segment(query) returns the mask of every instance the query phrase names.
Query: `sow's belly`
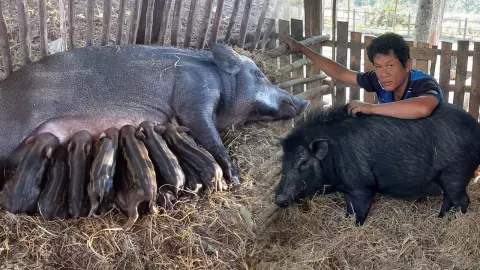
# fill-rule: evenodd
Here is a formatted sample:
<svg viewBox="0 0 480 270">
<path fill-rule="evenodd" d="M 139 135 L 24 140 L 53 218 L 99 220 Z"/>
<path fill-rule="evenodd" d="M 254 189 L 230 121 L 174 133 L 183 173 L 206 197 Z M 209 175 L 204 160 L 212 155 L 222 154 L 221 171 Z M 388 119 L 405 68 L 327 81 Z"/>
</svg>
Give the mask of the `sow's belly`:
<svg viewBox="0 0 480 270">
<path fill-rule="evenodd" d="M 61 79 L 52 79 L 47 82 L 35 80 L 34 82 L 26 80 L 2 84 L 0 90 L 0 143 L 0 164 L 10 166 L 17 166 L 23 150 L 20 144 L 29 136 L 41 132 L 51 132 L 63 142 L 76 132 L 80 130 L 86 130 L 96 137 L 109 127 L 115 127 L 119 129 L 124 125 L 130 124 L 136 126 L 146 120 L 157 122 L 167 121 L 171 116 L 169 105 L 161 100 L 157 101 L 143 91 L 141 86 L 132 87 L 129 82 L 118 81 L 114 84 L 102 83 L 102 78 L 91 77 L 91 80 L 82 79 L 77 76 L 66 76 Z M 72 80 L 68 83 L 65 78 Z"/>
</svg>

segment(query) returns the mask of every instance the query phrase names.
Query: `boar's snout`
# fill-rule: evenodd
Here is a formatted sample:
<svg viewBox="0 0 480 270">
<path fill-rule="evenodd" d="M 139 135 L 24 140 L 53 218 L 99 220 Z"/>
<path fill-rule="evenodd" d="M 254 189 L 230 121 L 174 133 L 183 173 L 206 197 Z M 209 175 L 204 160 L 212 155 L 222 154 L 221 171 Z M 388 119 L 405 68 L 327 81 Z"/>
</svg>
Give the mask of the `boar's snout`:
<svg viewBox="0 0 480 270">
<path fill-rule="evenodd" d="M 278 207 L 282 208 L 286 208 L 292 204 L 293 200 L 291 197 L 284 194 L 280 194 L 276 196 L 275 203 Z"/>
</svg>

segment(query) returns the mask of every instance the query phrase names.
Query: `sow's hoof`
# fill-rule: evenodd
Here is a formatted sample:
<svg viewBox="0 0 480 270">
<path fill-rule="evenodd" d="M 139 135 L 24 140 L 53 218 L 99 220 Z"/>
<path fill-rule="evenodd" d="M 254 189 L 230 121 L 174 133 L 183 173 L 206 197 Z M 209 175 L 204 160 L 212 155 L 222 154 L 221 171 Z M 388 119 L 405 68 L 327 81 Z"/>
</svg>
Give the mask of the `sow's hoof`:
<svg viewBox="0 0 480 270">
<path fill-rule="evenodd" d="M 23 213 L 34 214 L 37 210 L 37 202 L 43 187 L 43 176 L 49 161 L 55 149 L 59 143 L 59 139 L 51 133 L 42 133 L 28 139 L 26 143 L 28 150 L 22 158 L 20 163 L 15 172 L 12 179 L 7 181 L 1 196 L 3 207 L 8 211 L 14 213 Z"/>
<path fill-rule="evenodd" d="M 115 202 L 123 211 L 127 212 L 128 220 L 123 227 L 124 230 L 129 230 L 139 217 L 138 207 L 140 203 L 147 202 L 149 211 L 152 215 L 158 212 L 156 205 L 157 191 L 156 176 L 154 167 L 148 155 L 147 149 L 142 141 L 145 137 L 142 133 L 138 131 L 131 125 L 126 125 L 121 128 L 120 133 L 120 145 L 123 161 L 119 160 L 119 162 L 125 162 L 127 166 L 124 166 L 127 172 L 121 175 Z"/>
<path fill-rule="evenodd" d="M 223 176 L 222 170 L 210 153 L 197 145 L 193 139 L 186 133 L 189 129 L 183 126 L 177 126 L 171 123 L 167 123 L 165 126 L 165 130 L 162 135 L 168 145 L 180 160 L 188 164 L 195 172 L 198 176 L 202 184 L 206 189 L 213 190 L 222 190 L 227 187 L 222 180 Z"/>
</svg>

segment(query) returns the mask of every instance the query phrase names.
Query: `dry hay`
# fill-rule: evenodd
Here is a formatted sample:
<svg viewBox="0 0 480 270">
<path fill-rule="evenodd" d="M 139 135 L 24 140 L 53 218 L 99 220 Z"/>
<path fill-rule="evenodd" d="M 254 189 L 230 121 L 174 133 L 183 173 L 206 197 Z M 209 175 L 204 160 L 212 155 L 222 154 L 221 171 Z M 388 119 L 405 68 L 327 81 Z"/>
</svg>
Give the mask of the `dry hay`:
<svg viewBox="0 0 480 270">
<path fill-rule="evenodd" d="M 417 202 L 397 200 L 378 196 L 364 227 L 355 227 L 353 218 L 345 218 L 345 204 L 340 194 L 316 197 L 277 213 L 272 225 L 258 236 L 253 232 L 261 213 L 272 202 L 271 182 L 261 178 L 273 167 L 261 165 L 279 150 L 275 137 L 284 132 L 285 122 L 274 123 L 257 123 L 227 132 L 222 138 L 240 172 L 243 185 L 237 190 L 225 193 L 218 193 L 197 202 L 179 202 L 172 211 L 154 216 L 142 216 L 129 232 L 111 230 L 125 222 L 126 217 L 115 209 L 103 218 L 81 218 L 77 220 L 59 220 L 47 221 L 38 216 L 13 215 L 0 209 L 0 269 L 54 269 L 63 268 L 86 269 L 333 269 L 471 269 L 480 268 L 480 227 L 477 216 L 480 211 L 480 186 L 473 183 L 469 188 L 471 205 L 467 214 L 453 214 L 444 219 L 436 218 L 441 202 L 439 197 Z M 18 67 L 18 40 L 14 33 L 18 30 L 13 26 L 8 29 L 14 50 L 14 60 Z M 55 6 L 56 1 L 48 1 L 50 14 Z M 33 52 L 38 53 L 38 44 L 32 47 Z M 258 56 L 243 52 L 258 61 Z M 49 24 L 59 24 L 53 19 L 49 19 Z M 32 29 L 36 29 L 35 22 L 32 18 Z M 271 70 L 267 67 L 265 71 L 272 76 Z M 83 23 L 78 29 L 84 29 Z"/>
</svg>

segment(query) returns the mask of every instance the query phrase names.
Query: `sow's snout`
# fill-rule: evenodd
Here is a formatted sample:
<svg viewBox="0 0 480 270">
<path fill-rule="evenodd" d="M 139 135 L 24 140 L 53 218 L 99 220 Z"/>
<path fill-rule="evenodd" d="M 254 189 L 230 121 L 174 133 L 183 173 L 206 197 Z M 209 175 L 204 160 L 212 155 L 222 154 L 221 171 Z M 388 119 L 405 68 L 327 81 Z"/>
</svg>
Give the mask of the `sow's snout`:
<svg viewBox="0 0 480 270">
<path fill-rule="evenodd" d="M 289 95 L 291 96 L 280 98 L 279 103 L 279 108 L 280 118 L 283 119 L 288 119 L 293 118 L 303 113 L 307 109 L 310 104 L 310 101 L 300 98 L 297 97 L 293 95 Z"/>
</svg>

